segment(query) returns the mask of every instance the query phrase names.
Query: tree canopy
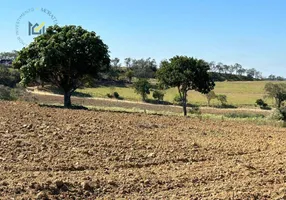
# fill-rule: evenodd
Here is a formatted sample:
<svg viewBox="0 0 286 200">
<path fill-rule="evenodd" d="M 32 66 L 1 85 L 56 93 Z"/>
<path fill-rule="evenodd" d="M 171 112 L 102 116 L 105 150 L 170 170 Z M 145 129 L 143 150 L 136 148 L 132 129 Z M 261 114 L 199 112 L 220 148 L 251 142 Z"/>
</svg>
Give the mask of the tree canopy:
<svg viewBox="0 0 286 200">
<path fill-rule="evenodd" d="M 153 78 L 155 77 L 155 73 L 157 70 L 157 65 L 155 59 L 148 58 L 146 59 L 132 59 L 130 64 L 129 65 L 133 71 L 134 72 L 134 76 L 138 78 L 145 78 L 145 79 L 149 78 Z"/>
<path fill-rule="evenodd" d="M 64 91 L 64 103 L 65 107 L 71 107 L 71 102 L 70 97 L 75 90 L 83 84 L 88 76 L 97 77 L 99 73 L 107 71 L 110 66 L 110 59 L 107 45 L 97 36 L 95 32 L 90 32 L 79 26 L 66 26 L 60 27 L 56 25 L 47 28 L 46 33 L 36 37 L 31 44 L 20 51 L 18 56 L 13 63 L 13 66 L 20 69 L 22 74 L 22 83 L 26 85 L 33 82 L 39 77 L 41 81 L 51 83 Z"/>
<path fill-rule="evenodd" d="M 136 93 L 140 95 L 141 95 L 143 101 L 146 101 L 147 95 L 151 93 L 150 92 L 151 85 L 147 79 L 140 79 L 133 84 L 133 85 Z"/>
<path fill-rule="evenodd" d="M 272 83 L 267 83 L 264 89 L 266 93 L 266 96 L 270 98 L 274 98 L 276 103 L 276 107 L 279 108 L 281 107 L 282 102 L 286 100 L 286 84 L 284 83 L 280 83 L 276 84 Z"/>
<path fill-rule="evenodd" d="M 187 115 L 186 105 L 187 101 L 187 92 L 190 90 L 194 90 L 206 94 L 214 88 L 215 84 L 211 79 L 208 73 L 210 67 L 208 63 L 201 59 L 197 59 L 192 57 L 182 56 L 176 56 L 168 60 L 162 61 L 161 66 L 157 73 L 157 77 L 160 82 L 165 85 L 171 87 L 176 87 L 182 100 L 184 115 Z"/>
</svg>

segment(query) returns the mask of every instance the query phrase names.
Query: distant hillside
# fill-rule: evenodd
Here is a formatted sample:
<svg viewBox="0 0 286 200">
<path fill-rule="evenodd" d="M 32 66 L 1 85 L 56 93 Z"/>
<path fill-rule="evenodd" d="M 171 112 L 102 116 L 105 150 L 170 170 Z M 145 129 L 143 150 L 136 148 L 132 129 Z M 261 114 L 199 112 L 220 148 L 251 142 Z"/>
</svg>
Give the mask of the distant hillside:
<svg viewBox="0 0 286 200">
<path fill-rule="evenodd" d="M 248 76 L 239 75 L 231 74 L 227 74 L 214 72 L 210 72 L 210 75 L 215 82 L 230 81 L 253 81 L 257 79 L 252 78 L 254 77 Z"/>
</svg>

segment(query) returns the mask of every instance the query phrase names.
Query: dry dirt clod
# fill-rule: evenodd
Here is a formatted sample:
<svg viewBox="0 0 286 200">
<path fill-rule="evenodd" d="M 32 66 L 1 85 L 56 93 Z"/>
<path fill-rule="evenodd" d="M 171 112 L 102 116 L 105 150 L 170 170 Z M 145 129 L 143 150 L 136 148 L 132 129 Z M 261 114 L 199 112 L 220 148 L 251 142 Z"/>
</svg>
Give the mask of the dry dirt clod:
<svg viewBox="0 0 286 200">
<path fill-rule="evenodd" d="M 42 191 L 40 192 L 36 195 L 37 200 L 38 199 L 44 200 L 48 200 L 49 198 L 47 194 L 45 193 L 47 192 Z"/>
<path fill-rule="evenodd" d="M 55 183 L 56 186 L 59 190 L 64 184 L 64 182 L 60 180 L 56 180 Z"/>
<path fill-rule="evenodd" d="M 5 181 L 1 184 L 4 186 L 8 186 L 9 184 L 9 183 Z"/>
<path fill-rule="evenodd" d="M 85 181 L 81 183 L 82 189 L 88 191 L 92 191 L 93 189 L 93 187 L 92 187 L 90 182 L 86 181 Z"/>
<path fill-rule="evenodd" d="M 115 181 L 111 180 L 110 181 L 109 179 L 108 184 L 112 186 L 117 186 L 117 183 Z"/>
<path fill-rule="evenodd" d="M 155 157 L 155 153 L 151 153 L 146 156 L 149 158 L 154 158 Z"/>
</svg>

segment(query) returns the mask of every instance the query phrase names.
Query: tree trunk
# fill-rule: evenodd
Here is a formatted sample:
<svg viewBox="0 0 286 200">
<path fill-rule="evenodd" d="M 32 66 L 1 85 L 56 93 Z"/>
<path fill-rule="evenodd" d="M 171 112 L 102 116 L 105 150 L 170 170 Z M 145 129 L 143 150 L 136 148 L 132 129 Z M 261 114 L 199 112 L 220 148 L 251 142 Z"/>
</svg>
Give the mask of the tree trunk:
<svg viewBox="0 0 286 200">
<path fill-rule="evenodd" d="M 142 98 L 142 101 L 145 102 L 146 100 L 145 94 L 143 93 L 141 94 Z"/>
<path fill-rule="evenodd" d="M 66 108 L 70 108 L 71 106 L 71 92 L 65 92 L 64 95 L 64 107 Z"/>
<path fill-rule="evenodd" d="M 278 109 L 282 108 L 281 107 L 282 102 L 279 98 L 278 103 Z"/>
<path fill-rule="evenodd" d="M 183 108 L 184 116 L 187 116 L 187 102 L 186 97 L 187 99 L 187 93 L 183 92 L 183 97 L 182 102 L 183 100 L 182 105 L 183 103 Z"/>
<path fill-rule="evenodd" d="M 184 116 L 187 116 L 187 108 L 186 101 L 183 101 L 183 108 Z"/>
</svg>

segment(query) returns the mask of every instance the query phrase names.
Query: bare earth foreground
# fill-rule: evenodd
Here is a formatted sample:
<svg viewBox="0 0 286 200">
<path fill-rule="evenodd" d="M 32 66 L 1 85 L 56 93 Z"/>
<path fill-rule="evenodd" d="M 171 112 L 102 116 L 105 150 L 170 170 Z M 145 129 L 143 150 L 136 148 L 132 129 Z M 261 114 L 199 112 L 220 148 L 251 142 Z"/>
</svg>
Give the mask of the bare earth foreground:
<svg viewBox="0 0 286 200">
<path fill-rule="evenodd" d="M 259 126 L 247 122 L 212 120 L 202 120 L 195 118 L 171 117 L 140 114 L 133 114 L 60 109 L 42 107 L 32 104 L 16 102 L 0 102 L 0 199 L 36 199 L 162 199 L 286 199 L 286 129 L 267 126 Z"/>
</svg>

